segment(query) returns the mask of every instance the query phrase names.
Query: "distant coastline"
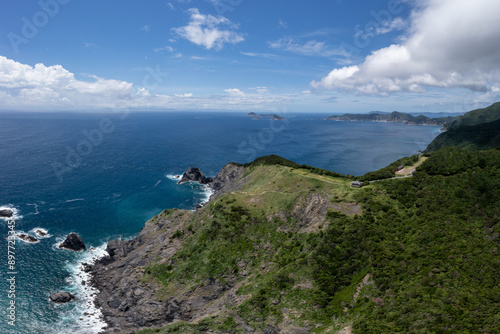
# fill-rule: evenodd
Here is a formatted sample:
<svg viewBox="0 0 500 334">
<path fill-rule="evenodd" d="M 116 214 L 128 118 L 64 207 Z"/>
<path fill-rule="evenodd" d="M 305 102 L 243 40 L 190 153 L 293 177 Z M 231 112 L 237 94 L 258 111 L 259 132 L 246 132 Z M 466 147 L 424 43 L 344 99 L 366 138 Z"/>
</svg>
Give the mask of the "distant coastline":
<svg viewBox="0 0 500 334">
<path fill-rule="evenodd" d="M 442 126 L 441 131 L 446 131 L 451 124 L 457 117 L 451 116 L 435 118 L 430 118 L 424 115 L 414 116 L 410 114 L 395 111 L 389 114 L 381 113 L 357 114 L 345 114 L 338 116 L 331 116 L 323 119 L 325 120 L 336 121 L 360 121 L 383 122 L 397 122 L 409 125 Z"/>
</svg>

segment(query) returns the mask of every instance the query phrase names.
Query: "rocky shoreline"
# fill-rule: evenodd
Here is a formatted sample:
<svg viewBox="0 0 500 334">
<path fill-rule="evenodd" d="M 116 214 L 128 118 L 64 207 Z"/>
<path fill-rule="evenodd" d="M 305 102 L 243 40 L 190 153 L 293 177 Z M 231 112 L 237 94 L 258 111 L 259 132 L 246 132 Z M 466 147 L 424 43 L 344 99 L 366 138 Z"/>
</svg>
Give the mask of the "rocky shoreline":
<svg viewBox="0 0 500 334">
<path fill-rule="evenodd" d="M 86 267 L 91 273 L 91 284 L 99 291 L 94 302 L 101 311 L 108 326 L 104 333 L 131 333 L 144 328 L 160 327 L 172 322 L 180 320 L 189 321 L 216 312 L 213 308 L 220 307 L 214 302 L 234 283 L 230 280 L 223 283 L 216 281 L 208 281 L 201 286 L 189 291 L 183 291 L 183 286 L 174 294 L 162 296 L 158 293 L 162 287 L 153 280 L 143 280 L 146 266 L 156 257 L 167 263 L 183 243 L 173 235 L 185 229 L 187 223 L 205 209 L 201 208 L 193 212 L 174 209 L 164 216 L 160 214 L 147 222 L 137 237 L 132 240 L 110 240 L 106 250 L 109 255 L 102 258 L 92 265 Z M 244 167 L 230 162 L 213 178 L 206 178 L 199 169 L 190 168 L 183 176 L 181 180 L 199 182 L 208 185 L 213 191 L 210 201 L 229 191 L 238 189 L 246 181 L 243 177 Z"/>
</svg>

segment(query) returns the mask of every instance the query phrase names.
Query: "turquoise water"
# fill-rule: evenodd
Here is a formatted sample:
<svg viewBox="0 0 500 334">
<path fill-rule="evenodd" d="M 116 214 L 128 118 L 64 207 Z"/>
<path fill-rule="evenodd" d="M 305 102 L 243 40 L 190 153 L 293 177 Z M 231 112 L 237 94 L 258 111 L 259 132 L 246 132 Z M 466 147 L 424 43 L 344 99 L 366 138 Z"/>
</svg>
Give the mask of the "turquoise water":
<svg viewBox="0 0 500 334">
<path fill-rule="evenodd" d="M 44 228 L 49 234 L 34 245 L 17 240 L 15 247 L 15 298 L 9 298 L 7 234 L 8 230 L 7 220 L 0 221 L 0 333 L 97 333 L 102 326 L 98 310 L 88 309 L 91 305 L 91 288 L 81 283 L 83 273 L 79 269 L 79 263 L 103 253 L 103 245 L 108 240 L 116 238 L 131 238 L 139 232 L 145 221 L 166 208 L 191 209 L 207 196 L 205 189 L 193 184 L 177 185 L 172 176 L 181 173 L 191 166 L 200 167 L 207 176 L 213 176 L 229 161 L 244 163 L 262 155 L 277 154 L 298 163 L 311 165 L 345 174 L 360 175 L 383 167 L 395 160 L 424 149 L 439 132 L 439 127 L 405 125 L 396 123 L 336 122 L 318 120 L 326 115 L 285 115 L 288 121 L 252 120 L 242 114 L 212 113 L 137 113 L 128 114 L 56 113 L 0 113 L 0 207 L 16 208 L 15 231 L 34 235 L 34 228 Z M 87 246 L 87 251 L 78 253 L 57 249 L 58 245 L 69 232 L 78 232 Z M 79 297 L 74 303 L 56 306 L 49 301 L 49 295 L 59 291 L 72 291 Z M 9 303 L 15 301 L 15 326 L 8 325 Z"/>
</svg>

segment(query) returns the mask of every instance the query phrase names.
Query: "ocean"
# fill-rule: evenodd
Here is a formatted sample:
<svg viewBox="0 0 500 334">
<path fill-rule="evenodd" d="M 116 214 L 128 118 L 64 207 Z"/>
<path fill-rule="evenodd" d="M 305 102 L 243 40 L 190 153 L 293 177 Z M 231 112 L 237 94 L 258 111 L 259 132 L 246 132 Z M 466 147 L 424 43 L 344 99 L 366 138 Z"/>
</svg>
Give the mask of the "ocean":
<svg viewBox="0 0 500 334">
<path fill-rule="evenodd" d="M 79 265 L 104 254 L 105 244 L 110 239 L 131 238 L 137 235 L 146 221 L 166 208 L 194 209 L 195 204 L 207 200 L 208 190 L 196 184 L 177 185 L 173 176 L 181 174 L 190 166 L 199 167 L 208 176 L 214 176 L 228 161 L 247 163 L 259 156 L 275 154 L 301 164 L 306 164 L 345 174 L 358 175 L 381 168 L 401 157 L 412 155 L 425 148 L 439 133 L 439 127 L 404 125 L 400 123 L 356 122 L 337 122 L 320 120 L 329 115 L 309 114 L 285 114 L 286 121 L 254 120 L 241 113 L 191 112 L 119 112 L 109 114 L 56 112 L 52 113 L 0 113 L 0 208 L 12 208 L 16 214 L 10 225 L 6 219 L 0 220 L 0 333 L 98 333 L 103 326 L 99 311 L 93 308 L 92 295 L 96 293 L 89 285 L 81 282 L 88 278 Z M 9 226 L 19 233 L 35 234 L 35 229 L 44 229 L 48 234 L 33 244 L 16 239 L 15 248 L 8 249 Z M 78 233 L 87 246 L 86 251 L 75 253 L 57 247 L 71 231 Z M 49 299 L 50 294 L 68 290 L 78 297 L 69 304 L 54 304 Z"/>
</svg>

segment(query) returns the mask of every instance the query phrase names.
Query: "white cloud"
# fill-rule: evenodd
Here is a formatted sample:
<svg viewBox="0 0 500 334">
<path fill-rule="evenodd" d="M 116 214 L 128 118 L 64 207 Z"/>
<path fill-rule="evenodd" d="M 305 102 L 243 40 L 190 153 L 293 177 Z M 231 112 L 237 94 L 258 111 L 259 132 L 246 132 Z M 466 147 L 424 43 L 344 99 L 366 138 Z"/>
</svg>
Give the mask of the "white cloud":
<svg viewBox="0 0 500 334">
<path fill-rule="evenodd" d="M 146 88 L 142 87 L 144 88 L 139 88 L 136 94 L 137 96 L 144 97 L 150 97 L 151 95 L 149 91 Z"/>
<path fill-rule="evenodd" d="M 148 25 L 145 25 L 141 27 L 140 30 L 145 32 L 149 32 L 151 29 L 152 28 Z"/>
<path fill-rule="evenodd" d="M 500 82 L 500 71 L 498 65 L 500 61 L 500 27 L 498 23 L 498 14 L 500 10 L 500 2 L 496 0 L 478 0 L 473 2 L 468 0 L 427 0 L 423 6 L 412 11 L 410 27 L 402 43 L 389 46 L 375 51 L 365 58 L 364 62 L 358 65 L 333 69 L 326 77 L 318 81 L 314 81 L 310 84 L 316 88 L 339 89 L 351 90 L 366 94 L 379 94 L 386 95 L 392 92 L 406 91 L 413 92 L 423 92 L 428 87 L 438 87 L 445 88 L 462 87 L 473 91 L 488 92 L 493 84 Z M 398 29 L 402 23 L 395 20 L 386 26 L 382 25 L 381 29 Z"/>
<path fill-rule="evenodd" d="M 278 23 L 279 27 L 286 29 L 288 28 L 288 24 L 280 19 Z"/>
<path fill-rule="evenodd" d="M 233 89 L 226 89 L 225 92 L 226 92 L 233 96 L 245 96 L 245 93 L 240 90 L 236 88 L 231 88 Z"/>
<path fill-rule="evenodd" d="M 130 97 L 132 90 L 132 84 L 124 81 L 103 79 L 92 75 L 92 81 L 84 81 L 76 80 L 73 73 L 69 72 L 60 65 L 47 66 L 38 63 L 34 67 L 20 63 L 0 55 L 0 90 L 1 94 L 0 107 L 49 107 L 53 106 L 78 108 L 91 105 L 95 107 L 109 107 L 111 102 L 118 99 L 124 99 Z"/>
<path fill-rule="evenodd" d="M 267 43 L 271 48 L 278 49 L 283 49 L 290 52 L 297 54 L 311 56 L 320 56 L 325 57 L 342 56 L 346 57 L 350 55 L 342 48 L 335 49 L 330 47 L 324 42 L 320 42 L 315 40 L 311 40 L 304 43 L 297 42 L 293 38 L 289 37 L 285 37 L 276 41 Z"/>
<path fill-rule="evenodd" d="M 190 15 L 190 21 L 187 26 L 176 28 L 172 28 L 172 31 L 182 38 L 184 38 L 197 45 L 202 46 L 209 50 L 213 48 L 220 50 L 226 44 L 235 44 L 244 41 L 243 35 L 234 31 L 238 27 L 226 18 L 221 16 L 216 17 L 209 15 L 200 14 L 199 10 L 195 8 L 191 8 L 189 11 Z M 228 30 L 221 29 L 222 26 L 226 26 Z"/>
<path fill-rule="evenodd" d="M 160 48 L 155 48 L 154 51 L 157 52 L 164 51 L 173 52 L 176 50 L 173 47 L 169 46 L 165 46 Z"/>
<path fill-rule="evenodd" d="M 264 86 L 260 86 L 260 87 L 251 88 L 251 90 L 255 90 L 257 93 L 264 94 L 269 92 L 269 88 Z"/>
<path fill-rule="evenodd" d="M 188 98 L 193 97 L 193 94 L 191 93 L 186 93 L 182 94 L 175 94 L 176 97 L 183 97 Z"/>
<path fill-rule="evenodd" d="M 132 110 L 144 110 L 149 109 L 162 110 L 271 110 L 291 100 L 293 95 L 277 95 L 261 94 L 267 89 L 263 87 L 255 87 L 255 93 L 246 94 L 238 88 L 227 89 L 224 94 L 204 96 L 197 96 L 190 92 L 182 94 L 165 95 L 151 92 L 145 87 L 134 88 L 132 84 L 124 81 L 104 79 L 93 75 L 85 75 L 91 79 L 87 81 L 77 80 L 73 74 L 60 65 L 47 66 L 43 64 L 32 66 L 20 63 L 0 55 L 0 109 L 21 110 L 106 110 L 126 107 Z"/>
</svg>

